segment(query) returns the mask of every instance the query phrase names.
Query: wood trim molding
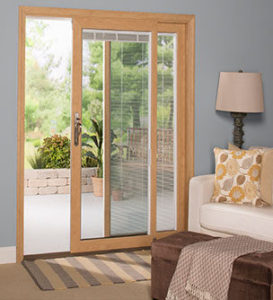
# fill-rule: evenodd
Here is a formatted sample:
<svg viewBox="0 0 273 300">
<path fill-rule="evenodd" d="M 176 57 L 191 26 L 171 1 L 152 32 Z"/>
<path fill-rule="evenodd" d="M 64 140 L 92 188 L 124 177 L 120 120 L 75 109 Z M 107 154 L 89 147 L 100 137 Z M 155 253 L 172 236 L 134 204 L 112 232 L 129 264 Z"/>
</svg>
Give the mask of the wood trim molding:
<svg viewBox="0 0 273 300">
<path fill-rule="evenodd" d="M 186 132 L 185 141 L 185 149 L 187 156 L 185 163 L 185 178 L 184 182 L 185 186 L 184 191 L 184 205 L 183 210 L 185 214 L 183 222 L 183 227 L 186 231 L 188 222 L 188 205 L 189 187 L 189 183 L 190 179 L 194 176 L 194 154 L 195 132 L 195 18 L 193 15 L 191 19 L 186 25 L 186 29 L 185 46 L 186 50 L 185 65 L 185 77 L 186 75 L 185 84 L 185 98 L 185 110 L 186 114 L 185 119 L 186 124 L 185 128 Z"/>
<path fill-rule="evenodd" d="M 71 18 L 73 23 L 74 30 L 78 31 L 78 35 L 81 27 L 79 23 L 86 24 L 92 20 L 96 22 L 104 18 L 103 22 L 98 23 L 101 27 L 107 18 L 110 24 L 102 28 L 120 28 L 120 23 L 126 30 L 138 30 L 149 31 L 154 33 L 162 31 L 169 32 L 176 32 L 180 30 L 184 38 L 178 42 L 184 50 L 179 59 L 184 61 L 183 68 L 180 72 L 181 80 L 181 88 L 177 92 L 181 94 L 182 103 L 178 108 L 178 113 L 183 115 L 183 128 L 178 129 L 177 136 L 177 141 L 182 149 L 178 156 L 178 162 L 180 170 L 177 175 L 180 182 L 176 183 L 180 187 L 177 196 L 183 200 L 178 207 L 181 217 L 177 221 L 177 230 L 182 230 L 187 228 L 188 210 L 188 187 L 189 181 L 194 173 L 194 107 L 195 55 L 195 15 L 166 14 L 158 13 L 126 12 L 73 9 L 65 8 L 31 7 L 21 6 L 19 9 L 19 29 L 18 52 L 18 89 L 17 144 L 17 253 L 16 258 L 18 262 L 22 261 L 24 254 L 24 234 L 23 230 L 24 226 L 24 117 L 25 101 L 24 97 L 25 89 L 25 24 L 26 17 L 42 17 Z M 156 232 L 156 202 L 154 199 L 151 204 L 154 211 L 151 217 L 150 224 L 151 235 L 120 238 L 107 238 L 100 241 L 100 246 L 95 246 L 96 240 L 88 240 L 81 241 L 80 246 L 75 248 L 71 247 L 71 252 L 90 251 L 90 247 L 96 251 L 102 250 L 102 248 L 120 249 L 122 247 L 135 247 L 148 246 L 154 237 L 162 237 L 177 231 Z M 71 244 L 75 245 L 76 241 L 80 240 L 80 223 L 72 226 L 73 220 L 80 219 L 79 213 L 80 209 L 76 204 L 71 202 L 71 216 L 76 212 L 71 221 Z M 156 183 L 151 183 L 151 197 L 156 200 Z M 72 167 L 72 180 L 81 174 L 76 166 Z M 74 49 L 73 54 L 73 58 L 77 60 L 80 68 L 81 68 L 80 58 L 75 57 L 76 53 L 80 53 L 82 49 Z M 80 183 L 79 188 L 75 189 L 71 197 L 77 197 L 81 194 Z M 73 81 L 80 80 L 75 73 L 80 71 L 73 69 Z M 156 161 L 152 161 L 152 171 L 156 172 Z M 156 102 L 156 93 L 153 91 L 152 101 Z M 78 37 L 74 41 L 74 48 L 81 38 Z M 72 114 L 80 108 L 72 106 Z M 73 98 L 82 96 L 79 94 L 73 94 Z M 156 78 L 154 78 L 152 86 L 155 87 Z M 156 145 L 154 145 L 152 151 L 156 151 Z M 156 117 L 151 121 L 156 123 Z M 156 143 L 156 136 L 152 140 Z M 76 231 L 72 233 L 72 227 Z M 155 41 L 153 47 L 155 49 Z"/>
<path fill-rule="evenodd" d="M 138 31 L 152 31 L 154 27 L 155 29 L 156 23 L 154 20 L 150 21 L 145 19 L 131 19 L 127 18 L 99 17 L 101 18 L 95 17 L 74 17 L 74 18 L 82 27 L 83 28 L 89 28 L 97 30 L 115 30 Z"/>
<path fill-rule="evenodd" d="M 77 245 L 77 241 L 81 239 L 81 202 L 76 200 L 81 198 L 81 137 L 80 135 L 78 147 L 74 145 L 74 119 L 75 113 L 79 113 L 81 119 L 82 110 L 81 112 L 82 86 L 82 31 L 80 25 L 73 19 L 73 54 L 72 62 L 73 60 L 72 71 L 72 98 L 71 131 L 71 185 L 74 183 L 73 187 L 71 186 L 71 206 L 70 213 L 71 217 L 70 236 L 70 250 L 73 251 L 75 243 Z"/>
<path fill-rule="evenodd" d="M 120 249 L 134 248 L 150 246 L 153 239 L 154 238 L 150 235 L 143 235 L 139 236 L 133 236 L 119 237 L 115 237 L 99 239 L 83 240 L 77 245 L 77 249 L 73 251 L 71 251 L 73 254 L 87 252 L 93 252 L 109 250 Z"/>
<path fill-rule="evenodd" d="M 185 25 L 179 28 L 178 32 L 177 41 L 177 65 L 181 67 L 177 71 L 177 102 L 176 119 L 181 121 L 177 123 L 176 139 L 177 147 L 177 176 L 176 180 L 177 206 L 177 211 L 181 213 L 177 213 L 177 231 L 185 230 L 184 221 L 187 216 L 187 211 L 185 210 L 185 206 L 186 199 L 184 194 L 185 186 L 185 176 L 186 152 L 186 142 L 187 144 L 186 135 L 186 129 L 188 125 L 186 119 L 186 92 L 185 94 L 186 77 L 185 70 L 186 70 L 185 47 L 185 30 L 186 32 Z M 179 199 L 183 199 L 183 201 L 179 201 Z"/>
<path fill-rule="evenodd" d="M 20 263 L 23 259 L 24 251 L 24 120 L 25 98 L 25 12 L 23 9 L 19 9 L 18 40 L 18 79 L 17 114 L 17 222 L 16 226 L 17 230 L 16 237 L 16 261 Z"/>
</svg>

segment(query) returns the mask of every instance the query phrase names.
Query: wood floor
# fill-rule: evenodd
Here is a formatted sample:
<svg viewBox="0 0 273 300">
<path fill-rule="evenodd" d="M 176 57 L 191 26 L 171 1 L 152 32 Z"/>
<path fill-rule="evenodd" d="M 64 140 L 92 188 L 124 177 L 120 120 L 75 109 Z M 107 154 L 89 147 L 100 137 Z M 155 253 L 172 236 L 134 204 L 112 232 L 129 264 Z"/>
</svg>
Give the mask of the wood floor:
<svg viewBox="0 0 273 300">
<path fill-rule="evenodd" d="M 73 300 L 118 300 L 151 300 L 150 291 L 150 281 L 137 282 L 128 284 L 117 284 L 109 286 L 103 286 L 83 288 L 78 288 L 56 291 L 41 291 L 35 284 L 21 264 L 4 264 L 0 266 L 0 300 Z"/>
</svg>

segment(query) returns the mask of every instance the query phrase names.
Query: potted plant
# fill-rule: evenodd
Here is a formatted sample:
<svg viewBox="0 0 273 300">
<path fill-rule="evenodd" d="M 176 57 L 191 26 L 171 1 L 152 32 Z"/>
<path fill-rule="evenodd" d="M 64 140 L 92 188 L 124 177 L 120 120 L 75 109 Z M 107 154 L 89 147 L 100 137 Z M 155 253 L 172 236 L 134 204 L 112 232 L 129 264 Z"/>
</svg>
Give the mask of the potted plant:
<svg viewBox="0 0 273 300">
<path fill-rule="evenodd" d="M 122 189 L 120 184 L 115 184 L 117 185 L 112 185 L 111 193 L 112 197 L 112 198 L 114 201 L 118 201 L 123 200 L 123 189 Z"/>
<path fill-rule="evenodd" d="M 112 200 L 117 201 L 118 201 L 123 199 L 123 191 L 121 181 L 121 167 L 112 160 L 111 171 L 111 190 Z"/>
<path fill-rule="evenodd" d="M 82 144 L 83 146 L 87 147 L 88 151 L 85 152 L 86 157 L 88 157 L 96 161 L 97 169 L 96 176 L 92 177 L 93 191 L 94 195 L 98 197 L 102 197 L 103 195 L 103 121 L 98 121 L 94 119 L 91 119 L 93 127 L 92 133 L 90 134 L 84 133 L 82 136 L 83 141 Z"/>
</svg>

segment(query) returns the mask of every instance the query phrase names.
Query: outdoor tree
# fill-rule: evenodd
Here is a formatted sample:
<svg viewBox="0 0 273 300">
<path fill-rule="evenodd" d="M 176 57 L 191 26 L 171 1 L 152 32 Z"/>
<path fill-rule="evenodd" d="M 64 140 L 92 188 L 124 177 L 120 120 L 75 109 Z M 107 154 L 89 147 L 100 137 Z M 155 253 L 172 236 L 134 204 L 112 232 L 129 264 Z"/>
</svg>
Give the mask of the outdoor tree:
<svg viewBox="0 0 273 300">
<path fill-rule="evenodd" d="M 66 62 L 65 67 L 59 75 L 63 58 L 55 55 L 50 49 L 52 43 L 46 32 L 51 21 L 35 20 L 28 19 L 27 23 L 26 46 L 26 83 L 25 106 L 25 124 L 26 140 L 36 147 L 40 145 L 43 138 L 57 134 L 69 136 L 71 119 L 70 111 L 71 101 L 71 58 Z M 111 126 L 117 133 L 117 142 L 125 142 L 127 138 L 127 128 L 147 128 L 148 124 L 149 90 L 149 45 L 146 41 L 142 43 L 111 41 L 111 79 L 110 83 L 111 113 Z M 103 103 L 104 41 L 92 41 L 88 40 L 83 48 L 83 54 L 82 117 L 83 131 L 88 133 L 92 127 L 91 118 L 100 122 L 103 118 Z M 160 35 L 158 39 L 158 97 L 157 116 L 159 128 L 173 128 L 173 76 L 174 40 L 172 36 Z"/>
<path fill-rule="evenodd" d="M 26 135 L 30 140 L 40 138 L 56 133 L 60 133 L 70 125 L 70 105 L 71 61 L 67 67 L 64 78 L 56 78 L 55 74 L 59 66 L 61 61 L 56 59 L 54 55 L 47 50 L 52 46 L 50 40 L 45 39 L 45 32 L 48 25 L 44 21 L 32 20 L 28 20 L 27 24 L 26 47 L 26 76 L 25 111 L 25 125 Z"/>
</svg>

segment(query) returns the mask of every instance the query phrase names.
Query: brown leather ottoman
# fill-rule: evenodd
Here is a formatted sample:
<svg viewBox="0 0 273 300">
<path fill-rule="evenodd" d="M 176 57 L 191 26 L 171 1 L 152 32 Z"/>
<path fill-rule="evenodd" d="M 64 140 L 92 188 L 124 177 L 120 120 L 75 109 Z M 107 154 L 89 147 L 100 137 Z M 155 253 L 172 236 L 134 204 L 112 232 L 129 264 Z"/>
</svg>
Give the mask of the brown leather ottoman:
<svg viewBox="0 0 273 300">
<path fill-rule="evenodd" d="M 249 254 L 241 257 L 236 260 L 233 267 L 232 277 L 229 290 L 229 300 L 273 300 L 273 252 L 268 253 L 260 254 Z M 178 259 L 182 248 L 190 244 L 201 241 L 207 241 L 215 238 L 208 235 L 191 232 L 181 232 L 152 242 L 152 268 L 151 266 L 152 278 L 151 285 L 152 291 L 152 297 L 155 299 L 162 300 L 166 298 L 169 285 L 177 264 Z"/>
</svg>

